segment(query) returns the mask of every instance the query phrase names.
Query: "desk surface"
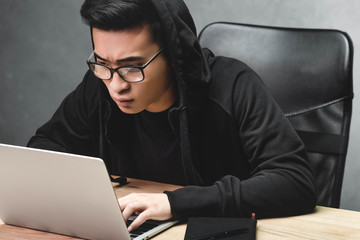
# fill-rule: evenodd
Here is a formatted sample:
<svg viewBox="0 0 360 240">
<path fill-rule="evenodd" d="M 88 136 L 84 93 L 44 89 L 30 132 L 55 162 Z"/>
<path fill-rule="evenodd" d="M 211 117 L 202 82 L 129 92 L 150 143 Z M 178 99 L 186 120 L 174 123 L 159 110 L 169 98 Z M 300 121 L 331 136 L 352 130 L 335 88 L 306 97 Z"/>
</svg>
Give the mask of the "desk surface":
<svg viewBox="0 0 360 240">
<path fill-rule="evenodd" d="M 314 213 L 299 216 L 282 218 L 264 219 L 258 221 L 257 230 L 257 239 L 260 240 L 303 240 L 307 239 L 318 240 L 343 240 L 347 239 L 351 240 L 360 239 L 360 212 L 351 211 L 324 207 L 317 207 Z M 50 240 L 77 239 L 70 237 L 13 226 L 5 225 L 0 219 L 0 240 L 12 240 L 29 239 Z M 154 193 L 166 190 L 176 190 L 179 186 L 151 182 L 133 179 L 129 179 L 130 183 L 122 187 L 114 187 L 117 196 L 120 197 L 132 192 L 150 192 Z M 175 226 L 153 238 L 155 240 L 179 240 L 184 238 L 186 227 L 185 223 Z"/>
</svg>

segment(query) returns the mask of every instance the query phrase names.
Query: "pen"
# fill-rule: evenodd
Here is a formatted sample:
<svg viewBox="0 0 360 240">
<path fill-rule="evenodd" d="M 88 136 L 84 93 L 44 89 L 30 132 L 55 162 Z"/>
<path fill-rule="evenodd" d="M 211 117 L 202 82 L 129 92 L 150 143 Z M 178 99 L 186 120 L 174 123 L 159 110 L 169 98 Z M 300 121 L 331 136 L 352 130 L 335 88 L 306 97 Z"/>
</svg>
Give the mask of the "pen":
<svg viewBox="0 0 360 240">
<path fill-rule="evenodd" d="M 210 240 L 219 239 L 221 238 L 235 236 L 241 234 L 246 233 L 250 230 L 247 228 L 239 228 L 241 229 L 236 229 L 228 231 L 219 232 L 203 236 L 196 238 L 192 238 L 192 240 Z"/>
</svg>

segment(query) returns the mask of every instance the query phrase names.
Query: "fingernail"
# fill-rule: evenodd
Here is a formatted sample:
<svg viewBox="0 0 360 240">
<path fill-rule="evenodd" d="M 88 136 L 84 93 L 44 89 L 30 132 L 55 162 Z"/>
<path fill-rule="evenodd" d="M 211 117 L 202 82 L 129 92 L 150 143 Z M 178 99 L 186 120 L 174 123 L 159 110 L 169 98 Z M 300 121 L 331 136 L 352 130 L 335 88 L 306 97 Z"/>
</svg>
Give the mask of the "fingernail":
<svg viewBox="0 0 360 240">
<path fill-rule="evenodd" d="M 129 226 L 128 229 L 128 230 L 130 233 L 133 229 L 133 227 Z"/>
</svg>

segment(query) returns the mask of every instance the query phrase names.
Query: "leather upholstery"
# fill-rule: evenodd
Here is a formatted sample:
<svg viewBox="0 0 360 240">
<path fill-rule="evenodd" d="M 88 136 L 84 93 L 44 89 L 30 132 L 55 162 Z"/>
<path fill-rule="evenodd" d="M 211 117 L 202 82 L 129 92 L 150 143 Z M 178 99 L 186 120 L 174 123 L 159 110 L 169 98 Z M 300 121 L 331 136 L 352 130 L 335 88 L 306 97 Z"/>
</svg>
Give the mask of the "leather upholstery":
<svg viewBox="0 0 360 240">
<path fill-rule="evenodd" d="M 342 183 L 347 149 L 352 108 L 353 89 L 352 82 L 353 47 L 350 37 L 346 33 L 335 30 L 303 29 L 269 27 L 219 22 L 210 24 L 203 29 L 199 37 L 201 45 L 210 49 L 215 55 L 219 55 L 236 58 L 246 63 L 260 75 L 275 99 L 297 131 L 304 142 L 308 152 L 311 165 L 314 171 L 318 189 L 318 204 L 324 206 L 339 207 Z"/>
</svg>

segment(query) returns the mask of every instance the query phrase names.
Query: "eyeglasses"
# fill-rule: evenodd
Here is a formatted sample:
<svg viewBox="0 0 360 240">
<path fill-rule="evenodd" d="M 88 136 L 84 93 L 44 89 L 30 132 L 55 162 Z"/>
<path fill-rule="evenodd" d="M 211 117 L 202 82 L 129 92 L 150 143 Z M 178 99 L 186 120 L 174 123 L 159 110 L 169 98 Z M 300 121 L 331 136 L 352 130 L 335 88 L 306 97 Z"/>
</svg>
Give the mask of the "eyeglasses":
<svg viewBox="0 0 360 240">
<path fill-rule="evenodd" d="M 125 81 L 130 82 L 139 82 L 143 81 L 145 77 L 144 73 L 144 69 L 159 55 L 161 54 L 161 52 L 166 48 L 162 48 L 146 63 L 144 65 L 138 66 L 130 65 L 132 66 L 124 66 L 116 68 L 115 69 L 104 65 L 99 63 L 93 62 L 90 60 L 94 57 L 95 53 L 94 51 L 93 51 L 87 61 L 88 66 L 91 71 L 95 74 L 95 76 L 103 80 L 108 80 L 112 79 L 114 72 L 117 72 L 121 78 Z"/>
</svg>

